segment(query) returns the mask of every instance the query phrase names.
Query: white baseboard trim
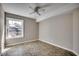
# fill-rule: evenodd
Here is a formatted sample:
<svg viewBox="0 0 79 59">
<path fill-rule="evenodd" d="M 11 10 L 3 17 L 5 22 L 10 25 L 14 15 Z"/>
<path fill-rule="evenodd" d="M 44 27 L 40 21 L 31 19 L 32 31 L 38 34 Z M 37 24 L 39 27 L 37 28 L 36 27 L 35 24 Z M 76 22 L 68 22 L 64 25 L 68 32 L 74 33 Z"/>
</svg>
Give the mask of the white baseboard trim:
<svg viewBox="0 0 79 59">
<path fill-rule="evenodd" d="M 39 38 L 39 42 L 40 41 L 53 45 L 61 48 L 72 52 L 76 54 L 78 57 L 79 55 L 78 53 L 77 53 L 73 50 L 63 47 L 59 45 L 48 42 L 49 41 L 41 40 Z"/>
<path fill-rule="evenodd" d="M 24 43 L 32 42 L 33 41 L 37 41 L 35 40 L 29 40 L 31 41 L 26 41 L 17 43 L 11 44 L 6 45 L 6 47 L 16 45 Z"/>
</svg>

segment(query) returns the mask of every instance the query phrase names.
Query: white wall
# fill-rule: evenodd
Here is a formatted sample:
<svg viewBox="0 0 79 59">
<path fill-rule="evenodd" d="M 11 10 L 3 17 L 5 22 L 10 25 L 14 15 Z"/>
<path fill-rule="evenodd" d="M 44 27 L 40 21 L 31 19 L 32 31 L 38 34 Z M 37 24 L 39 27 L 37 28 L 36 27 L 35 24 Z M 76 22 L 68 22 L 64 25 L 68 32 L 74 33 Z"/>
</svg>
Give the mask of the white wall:
<svg viewBox="0 0 79 59">
<path fill-rule="evenodd" d="M 0 5 L 0 42 L 1 50 L 4 49 L 4 11 L 1 4 Z"/>
<path fill-rule="evenodd" d="M 1 46 L 1 27 L 0 29 L 0 48 Z M 0 5 L 0 22 L 1 20 L 1 3 Z M 0 28 L 1 26 L 1 21 L 0 23 Z"/>
<path fill-rule="evenodd" d="M 1 52 L 1 27 L 0 29 L 0 54 Z M 0 5 L 0 22 L 1 20 L 1 3 Z M 0 28 L 1 26 L 1 21 L 0 23 Z"/>
<path fill-rule="evenodd" d="M 77 9 L 73 12 L 73 50 L 78 53 L 79 56 L 79 8 Z"/>
<path fill-rule="evenodd" d="M 68 14 L 64 14 L 57 16 L 49 18 L 46 20 L 40 22 L 39 25 L 39 39 L 45 41 L 55 44 L 56 44 L 63 47 L 71 49 L 73 49 L 73 27 L 72 22 L 73 24 L 72 20 L 73 22 L 72 17 L 73 16 L 72 13 L 66 13 Z"/>
</svg>

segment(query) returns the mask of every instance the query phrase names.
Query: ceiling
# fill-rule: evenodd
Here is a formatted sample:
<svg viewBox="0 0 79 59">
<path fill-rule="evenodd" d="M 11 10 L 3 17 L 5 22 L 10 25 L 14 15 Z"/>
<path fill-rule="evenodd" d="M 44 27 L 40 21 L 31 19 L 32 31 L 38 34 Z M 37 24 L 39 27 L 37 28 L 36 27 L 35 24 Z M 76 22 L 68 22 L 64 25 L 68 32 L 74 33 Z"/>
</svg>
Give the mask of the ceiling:
<svg viewBox="0 0 79 59">
<path fill-rule="evenodd" d="M 44 20 L 52 16 L 55 16 L 60 14 L 74 9 L 78 7 L 79 5 L 74 3 L 75 4 L 71 3 L 69 4 L 67 3 L 4 3 L 2 4 L 5 12 L 11 13 L 23 16 L 29 17 L 35 19 L 39 22 L 39 21 Z M 40 6 L 43 8 L 39 10 L 41 11 L 39 11 L 41 15 L 39 17 L 39 15 L 35 13 L 31 14 L 34 10 L 29 7 L 35 8 L 38 4 Z M 46 11 L 41 10 L 43 9 Z"/>
</svg>

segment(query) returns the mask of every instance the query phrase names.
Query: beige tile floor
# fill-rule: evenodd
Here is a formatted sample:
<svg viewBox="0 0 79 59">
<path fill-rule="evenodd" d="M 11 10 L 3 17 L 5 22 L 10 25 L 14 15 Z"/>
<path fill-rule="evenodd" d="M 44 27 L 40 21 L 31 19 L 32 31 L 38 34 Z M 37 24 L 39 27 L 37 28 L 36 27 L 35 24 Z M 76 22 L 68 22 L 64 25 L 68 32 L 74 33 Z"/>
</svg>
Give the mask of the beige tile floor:
<svg viewBox="0 0 79 59">
<path fill-rule="evenodd" d="M 71 52 L 60 48 L 49 44 L 45 43 L 41 41 L 33 41 L 33 42 L 21 44 L 19 45 L 9 47 L 7 48 L 11 48 L 3 54 L 1 55 L 6 56 L 75 56 L 75 54 Z"/>
</svg>

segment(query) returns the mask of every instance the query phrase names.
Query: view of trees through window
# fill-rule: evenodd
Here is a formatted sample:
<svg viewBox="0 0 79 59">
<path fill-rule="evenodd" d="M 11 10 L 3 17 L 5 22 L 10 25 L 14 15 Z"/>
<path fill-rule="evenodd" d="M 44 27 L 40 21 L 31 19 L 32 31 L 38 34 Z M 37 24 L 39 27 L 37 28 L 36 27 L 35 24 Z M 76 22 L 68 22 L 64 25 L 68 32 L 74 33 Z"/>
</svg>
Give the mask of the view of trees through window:
<svg viewBox="0 0 79 59">
<path fill-rule="evenodd" d="M 10 18 L 5 18 L 7 19 L 6 24 L 6 38 L 11 38 L 22 37 L 23 35 L 23 20 L 16 19 Z"/>
</svg>

